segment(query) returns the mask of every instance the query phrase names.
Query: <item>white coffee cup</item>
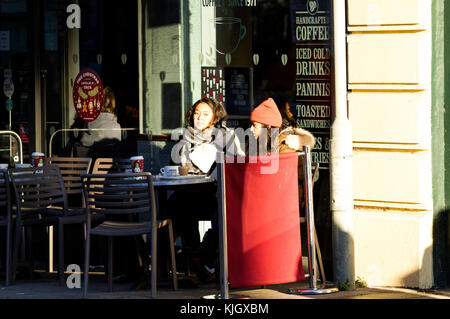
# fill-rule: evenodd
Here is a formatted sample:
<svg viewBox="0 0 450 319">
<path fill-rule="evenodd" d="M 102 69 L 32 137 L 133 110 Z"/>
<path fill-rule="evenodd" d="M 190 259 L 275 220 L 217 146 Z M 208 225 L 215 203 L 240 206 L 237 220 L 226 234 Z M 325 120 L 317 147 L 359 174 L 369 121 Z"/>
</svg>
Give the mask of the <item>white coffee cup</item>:
<svg viewBox="0 0 450 319">
<path fill-rule="evenodd" d="M 166 166 L 162 168 L 161 167 L 160 171 L 162 175 L 167 176 L 178 176 L 179 174 L 178 166 Z"/>
<path fill-rule="evenodd" d="M 4 163 L 0 163 L 0 169 L 8 169 L 9 165 L 10 164 Z"/>
</svg>

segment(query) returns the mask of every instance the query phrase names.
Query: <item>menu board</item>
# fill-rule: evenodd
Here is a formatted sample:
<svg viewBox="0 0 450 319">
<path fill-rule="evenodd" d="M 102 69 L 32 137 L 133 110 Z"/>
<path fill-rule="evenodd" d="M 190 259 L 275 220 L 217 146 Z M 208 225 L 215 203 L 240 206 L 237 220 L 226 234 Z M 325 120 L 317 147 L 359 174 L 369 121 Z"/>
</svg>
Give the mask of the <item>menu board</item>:
<svg viewBox="0 0 450 319">
<path fill-rule="evenodd" d="M 227 67 L 223 68 L 207 67 L 202 67 L 202 97 L 213 97 L 224 103 L 228 114 L 231 115 L 250 115 L 251 95 L 251 69 L 243 67 Z"/>
<path fill-rule="evenodd" d="M 225 72 L 224 68 L 214 67 L 202 67 L 202 98 L 210 97 L 211 98 L 215 98 L 221 102 L 225 103 L 226 94 L 225 93 Z"/>
<path fill-rule="evenodd" d="M 251 95 L 250 87 L 251 80 L 250 78 L 251 74 L 251 69 L 249 68 L 228 67 L 226 70 L 226 79 L 225 83 L 227 95 L 227 101 L 226 106 L 228 114 L 233 115 L 250 115 Z"/>
<path fill-rule="evenodd" d="M 103 106 L 103 86 L 99 76 L 96 72 L 90 69 L 84 69 L 76 77 L 73 88 L 73 101 L 78 117 L 82 119 L 83 121 L 88 122 L 94 121 L 100 113 Z"/>
<path fill-rule="evenodd" d="M 296 66 L 295 101 L 291 102 L 291 111 L 296 118 L 297 126 L 309 130 L 316 138 L 316 144 L 312 152 L 312 162 L 319 162 L 321 168 L 329 168 L 329 145 L 331 121 L 331 103 L 332 87 L 331 75 L 332 71 L 331 54 L 331 0 L 290 0 L 292 37 L 296 47 Z"/>
</svg>

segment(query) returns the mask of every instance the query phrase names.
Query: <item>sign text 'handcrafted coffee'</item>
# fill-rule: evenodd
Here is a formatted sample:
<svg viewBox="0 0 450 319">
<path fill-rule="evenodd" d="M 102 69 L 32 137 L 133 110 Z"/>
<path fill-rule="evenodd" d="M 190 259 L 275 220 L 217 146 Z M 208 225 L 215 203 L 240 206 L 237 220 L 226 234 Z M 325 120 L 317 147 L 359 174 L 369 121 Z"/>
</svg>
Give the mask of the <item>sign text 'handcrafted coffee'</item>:
<svg viewBox="0 0 450 319">
<path fill-rule="evenodd" d="M 76 77 L 73 88 L 73 101 L 78 117 L 82 119 L 83 121 L 88 122 L 94 121 L 100 113 L 103 106 L 103 86 L 99 75 L 94 71 L 90 69 L 84 69 Z"/>
<path fill-rule="evenodd" d="M 291 111 L 296 118 L 297 126 L 307 129 L 316 136 L 316 144 L 312 152 L 312 161 L 320 163 L 320 167 L 329 168 L 329 145 L 331 121 L 331 97 L 332 93 L 331 78 L 332 74 L 331 51 L 331 19 L 330 0 L 291 0 L 291 21 L 292 41 L 296 44 L 295 61 L 296 67 L 295 100 L 291 102 Z"/>
</svg>

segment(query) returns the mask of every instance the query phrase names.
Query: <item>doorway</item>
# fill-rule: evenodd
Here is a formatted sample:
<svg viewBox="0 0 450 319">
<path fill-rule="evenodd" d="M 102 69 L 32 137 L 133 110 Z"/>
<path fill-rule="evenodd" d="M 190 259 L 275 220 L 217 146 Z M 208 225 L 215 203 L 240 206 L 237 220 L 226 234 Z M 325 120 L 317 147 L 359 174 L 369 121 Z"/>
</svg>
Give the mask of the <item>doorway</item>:
<svg viewBox="0 0 450 319">
<path fill-rule="evenodd" d="M 0 101 L 0 125 L 2 130 L 12 130 L 19 134 L 23 143 L 23 162 L 30 162 L 30 154 L 34 151 L 48 152 L 48 142 L 51 134 L 63 126 L 66 106 L 64 102 L 64 79 L 67 29 L 65 25 L 67 0 L 50 0 L 42 1 L 20 0 L 10 1 L 0 0 L 0 67 L 2 83 L 10 76 L 14 86 L 14 90 L 11 96 L 12 108 L 10 112 L 6 109 L 7 98 L 3 95 Z M 9 147 L 1 140 L 1 150 L 0 154 L 2 161 L 10 157 Z"/>
<path fill-rule="evenodd" d="M 116 95 L 117 115 L 122 128 L 139 128 L 138 108 L 139 110 L 138 58 L 137 1 L 123 2 L 81 0 L 79 2 L 82 14 L 79 42 L 80 54 L 80 69 L 89 68 L 97 72 L 101 79 L 104 87 L 111 87 Z"/>
</svg>

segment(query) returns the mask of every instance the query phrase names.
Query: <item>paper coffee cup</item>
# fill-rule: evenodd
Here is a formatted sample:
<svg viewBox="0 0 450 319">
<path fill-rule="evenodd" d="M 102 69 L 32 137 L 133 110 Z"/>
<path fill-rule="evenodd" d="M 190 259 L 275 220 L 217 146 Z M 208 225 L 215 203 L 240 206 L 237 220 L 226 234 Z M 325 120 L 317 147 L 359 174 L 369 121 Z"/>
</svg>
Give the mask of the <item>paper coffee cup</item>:
<svg viewBox="0 0 450 319">
<path fill-rule="evenodd" d="M 144 160 L 143 156 L 134 156 L 130 158 L 131 164 L 131 168 L 132 172 L 136 173 L 138 172 L 142 172 L 143 170 L 143 166 Z"/>
<path fill-rule="evenodd" d="M 178 167 L 179 173 L 179 175 L 186 176 L 184 175 L 188 175 L 189 171 L 189 167 L 187 166 L 180 166 Z"/>
<path fill-rule="evenodd" d="M 37 152 L 33 152 L 32 155 L 32 166 L 35 167 L 43 167 L 44 165 L 44 157 L 45 157 L 44 153 Z"/>
</svg>

